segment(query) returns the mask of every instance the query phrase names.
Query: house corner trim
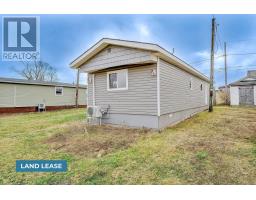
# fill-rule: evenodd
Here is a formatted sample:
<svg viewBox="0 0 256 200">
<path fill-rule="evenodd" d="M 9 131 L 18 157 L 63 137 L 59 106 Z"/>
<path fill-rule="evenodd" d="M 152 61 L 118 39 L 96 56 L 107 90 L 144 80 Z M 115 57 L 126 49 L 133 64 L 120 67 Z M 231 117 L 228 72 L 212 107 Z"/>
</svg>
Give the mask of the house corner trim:
<svg viewBox="0 0 256 200">
<path fill-rule="evenodd" d="M 160 61 L 158 56 L 157 59 L 157 115 L 160 116 Z"/>
<path fill-rule="evenodd" d="M 95 74 L 92 74 L 92 80 L 93 92 L 92 90 L 93 94 L 93 96 L 92 94 L 93 98 L 93 106 L 95 106 Z"/>
</svg>

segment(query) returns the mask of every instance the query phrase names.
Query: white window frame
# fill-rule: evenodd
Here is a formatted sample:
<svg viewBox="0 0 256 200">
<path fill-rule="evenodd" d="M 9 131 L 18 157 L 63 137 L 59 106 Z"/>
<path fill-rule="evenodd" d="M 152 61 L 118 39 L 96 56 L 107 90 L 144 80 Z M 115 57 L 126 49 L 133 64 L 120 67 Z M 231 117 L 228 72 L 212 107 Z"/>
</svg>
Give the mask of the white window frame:
<svg viewBox="0 0 256 200">
<path fill-rule="evenodd" d="M 128 90 L 128 69 L 121 69 L 123 70 L 119 70 L 111 71 L 107 72 L 107 91 L 115 91 Z M 126 87 L 122 88 L 110 88 L 109 85 L 109 75 L 114 73 L 118 73 L 119 72 L 125 72 L 126 76 Z"/>
<path fill-rule="evenodd" d="M 62 87 L 56 86 L 55 89 L 55 96 L 63 96 L 64 90 L 64 88 Z M 57 88 L 61 88 L 62 89 L 62 93 L 61 94 L 57 94 L 57 92 L 56 94 Z"/>
</svg>

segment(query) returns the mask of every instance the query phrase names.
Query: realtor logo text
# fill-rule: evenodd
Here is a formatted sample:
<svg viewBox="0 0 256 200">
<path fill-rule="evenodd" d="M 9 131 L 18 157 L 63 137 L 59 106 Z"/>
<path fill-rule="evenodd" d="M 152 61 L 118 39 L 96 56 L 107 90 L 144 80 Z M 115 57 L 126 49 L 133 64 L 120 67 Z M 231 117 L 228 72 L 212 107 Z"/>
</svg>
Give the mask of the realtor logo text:
<svg viewBox="0 0 256 200">
<path fill-rule="evenodd" d="M 39 17 L 3 17 L 3 36 L 2 41 L 3 45 L 2 60 L 5 61 L 31 61 L 40 59 L 39 24 Z"/>
</svg>

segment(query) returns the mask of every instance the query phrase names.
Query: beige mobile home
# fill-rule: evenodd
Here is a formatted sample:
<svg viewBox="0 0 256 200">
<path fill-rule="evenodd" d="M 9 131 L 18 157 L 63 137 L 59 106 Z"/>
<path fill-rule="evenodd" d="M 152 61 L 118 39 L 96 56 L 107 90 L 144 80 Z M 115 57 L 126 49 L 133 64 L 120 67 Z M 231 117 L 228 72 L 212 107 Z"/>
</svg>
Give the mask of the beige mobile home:
<svg viewBox="0 0 256 200">
<path fill-rule="evenodd" d="M 40 104 L 44 106 L 46 110 L 52 110 L 66 108 L 70 108 L 75 106 L 76 90 L 76 86 L 72 84 L 56 82 L 34 81 L 30 80 L 7 78 L 0 78 L 0 113 L 21 112 L 32 112 L 38 110 L 38 105 Z M 79 90 L 79 96 L 78 103 L 80 107 L 85 107 L 87 103 L 86 100 L 87 99 L 86 94 L 87 87 L 84 85 L 80 85 Z"/>
<path fill-rule="evenodd" d="M 183 61 L 156 44 L 104 38 L 76 59 L 71 64 L 71 68 L 79 68 L 83 71 L 88 73 L 88 106 L 89 116 L 97 117 L 103 123 L 116 124 L 135 127 L 146 127 L 159 129 L 178 122 L 189 117 L 194 114 L 204 110 L 208 108 L 209 83 L 209 79 L 198 71 Z"/>
</svg>

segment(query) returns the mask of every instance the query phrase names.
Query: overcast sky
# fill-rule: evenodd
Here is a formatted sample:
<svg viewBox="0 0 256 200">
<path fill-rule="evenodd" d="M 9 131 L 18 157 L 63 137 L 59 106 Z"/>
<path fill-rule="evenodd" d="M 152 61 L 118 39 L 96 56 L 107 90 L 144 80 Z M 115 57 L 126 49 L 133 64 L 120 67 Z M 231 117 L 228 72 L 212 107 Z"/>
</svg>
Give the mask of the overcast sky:
<svg viewBox="0 0 256 200">
<path fill-rule="evenodd" d="M 41 59 L 47 62 L 57 68 L 59 81 L 72 83 L 75 79 L 75 71 L 69 68 L 69 63 L 87 49 L 103 37 L 106 37 L 145 42 L 153 42 L 172 52 L 174 47 L 174 54 L 182 59 L 209 77 L 209 72 L 210 64 L 209 60 L 210 56 L 210 39 L 211 21 L 212 15 L 40 15 L 40 27 Z M 216 42 L 216 56 L 223 55 L 223 42 L 227 41 L 227 54 L 242 53 L 256 53 L 256 15 L 215 15 L 218 26 L 218 32 Z M 234 81 L 246 75 L 247 69 L 256 69 L 256 54 L 250 54 L 248 55 L 229 55 L 227 60 L 229 69 L 228 72 L 228 82 Z M 0 62 L 1 69 L 0 74 L 1 77 L 12 77 L 21 78 L 11 70 L 13 67 L 20 68 L 24 66 L 17 62 Z M 224 63 L 223 57 L 219 57 L 216 61 L 215 66 L 215 83 L 217 87 L 224 83 L 224 73 L 223 69 Z M 86 83 L 85 75 L 81 82 Z M 2 23 L 0 34 L 2 39 Z M 0 49 L 2 53 L 2 44 Z M 204 60 L 204 62 L 198 62 Z"/>
</svg>

